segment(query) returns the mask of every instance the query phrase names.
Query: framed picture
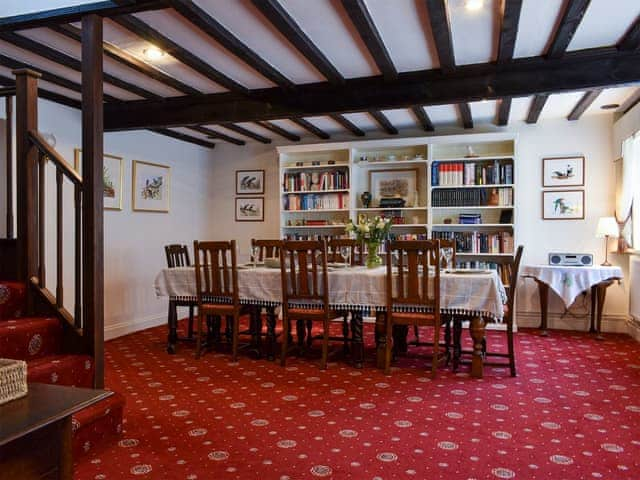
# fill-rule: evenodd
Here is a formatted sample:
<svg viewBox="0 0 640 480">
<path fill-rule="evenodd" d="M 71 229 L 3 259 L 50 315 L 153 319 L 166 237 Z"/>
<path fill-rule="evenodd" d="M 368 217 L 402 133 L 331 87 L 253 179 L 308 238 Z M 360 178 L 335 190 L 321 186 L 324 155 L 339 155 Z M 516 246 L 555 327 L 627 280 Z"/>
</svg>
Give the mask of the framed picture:
<svg viewBox="0 0 640 480">
<path fill-rule="evenodd" d="M 133 160 L 132 191 L 132 210 L 137 211 L 160 212 L 169 212 L 170 198 L 170 167 L 168 166 Z"/>
<path fill-rule="evenodd" d="M 552 191 L 542 191 L 543 205 L 543 220 L 576 220 L 585 218 L 584 205 L 584 190 L 556 190 Z"/>
<path fill-rule="evenodd" d="M 401 198 L 405 200 L 405 206 L 411 206 L 417 203 L 417 192 L 418 188 L 417 183 L 417 169 L 390 169 L 388 170 L 373 170 L 369 172 L 369 183 L 372 196 L 372 206 L 379 206 L 382 199 Z"/>
<path fill-rule="evenodd" d="M 247 194 L 255 195 L 262 194 L 265 192 L 264 186 L 265 172 L 264 170 L 236 170 L 236 194 L 242 195 Z"/>
<path fill-rule="evenodd" d="M 124 175 L 124 163 L 122 158 L 113 155 L 103 154 L 103 161 L 104 198 L 104 209 L 109 210 L 122 210 L 123 189 Z M 74 168 L 79 175 L 82 175 L 81 169 L 82 163 L 82 150 L 77 147 L 74 151 Z"/>
<path fill-rule="evenodd" d="M 560 187 L 583 186 L 585 182 L 585 171 L 584 173 L 585 160 L 584 156 L 574 156 L 572 157 L 557 157 L 543 158 L 543 187 Z"/>
<path fill-rule="evenodd" d="M 241 197 L 236 199 L 235 204 L 235 220 L 238 222 L 260 222 L 264 221 L 264 197 Z"/>
</svg>

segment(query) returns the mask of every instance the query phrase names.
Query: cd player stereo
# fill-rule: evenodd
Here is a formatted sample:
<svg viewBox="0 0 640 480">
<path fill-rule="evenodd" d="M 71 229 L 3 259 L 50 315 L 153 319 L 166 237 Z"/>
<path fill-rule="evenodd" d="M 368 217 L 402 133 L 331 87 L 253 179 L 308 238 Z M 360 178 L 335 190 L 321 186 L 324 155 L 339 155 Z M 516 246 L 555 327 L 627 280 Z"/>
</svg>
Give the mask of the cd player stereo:
<svg viewBox="0 0 640 480">
<path fill-rule="evenodd" d="M 549 265 L 560 266 L 593 266 L 593 254 L 581 254 L 559 253 L 549 253 L 548 259 Z"/>
</svg>

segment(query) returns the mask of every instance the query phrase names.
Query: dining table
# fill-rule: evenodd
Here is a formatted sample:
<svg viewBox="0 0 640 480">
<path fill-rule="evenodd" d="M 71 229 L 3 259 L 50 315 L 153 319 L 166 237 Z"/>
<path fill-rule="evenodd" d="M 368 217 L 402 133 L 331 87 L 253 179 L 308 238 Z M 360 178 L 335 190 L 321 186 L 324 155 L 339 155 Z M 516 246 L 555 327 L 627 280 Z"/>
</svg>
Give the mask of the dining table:
<svg viewBox="0 0 640 480">
<path fill-rule="evenodd" d="M 472 377 L 483 377 L 483 343 L 485 336 L 485 327 L 488 322 L 501 322 L 504 314 L 503 306 L 507 298 L 504 286 L 495 270 L 452 269 L 440 271 L 440 309 L 442 315 L 460 315 L 470 319 L 470 333 L 473 340 Z M 362 366 L 364 354 L 363 333 L 363 319 L 369 315 L 376 318 L 376 347 L 379 366 L 384 355 L 386 336 L 386 325 L 384 313 L 386 309 L 386 266 L 368 268 L 364 266 L 349 266 L 345 264 L 331 264 L 328 268 L 329 300 L 330 308 L 337 312 L 351 312 L 351 342 L 353 346 L 353 359 L 357 368 Z M 266 309 L 267 317 L 266 350 L 269 358 L 273 358 L 275 349 L 277 310 L 282 301 L 281 268 L 270 268 L 264 265 L 244 264 L 238 266 L 237 274 L 240 303 Z M 154 282 L 156 297 L 177 301 L 197 300 L 195 271 L 194 267 L 163 268 L 157 275 Z M 174 352 L 177 336 L 177 321 L 169 324 L 168 349 Z M 169 315 L 170 320 L 176 316 Z"/>
</svg>

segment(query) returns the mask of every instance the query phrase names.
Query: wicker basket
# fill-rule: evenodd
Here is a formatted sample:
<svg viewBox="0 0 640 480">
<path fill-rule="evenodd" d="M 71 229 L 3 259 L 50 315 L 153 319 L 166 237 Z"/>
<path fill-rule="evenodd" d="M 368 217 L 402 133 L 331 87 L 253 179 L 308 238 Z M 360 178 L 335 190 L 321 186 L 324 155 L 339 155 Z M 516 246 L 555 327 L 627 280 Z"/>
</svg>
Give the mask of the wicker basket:
<svg viewBox="0 0 640 480">
<path fill-rule="evenodd" d="M 0 405 L 27 395 L 27 365 L 25 361 L 0 358 Z"/>
</svg>

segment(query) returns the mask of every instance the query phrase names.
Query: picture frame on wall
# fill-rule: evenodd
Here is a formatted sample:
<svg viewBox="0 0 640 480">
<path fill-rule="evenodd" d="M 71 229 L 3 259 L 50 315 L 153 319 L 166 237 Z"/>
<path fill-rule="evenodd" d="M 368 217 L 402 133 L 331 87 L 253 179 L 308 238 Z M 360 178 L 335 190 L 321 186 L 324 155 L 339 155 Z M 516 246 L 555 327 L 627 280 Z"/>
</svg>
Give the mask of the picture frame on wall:
<svg viewBox="0 0 640 480">
<path fill-rule="evenodd" d="M 105 210 L 122 210 L 123 200 L 124 170 L 124 161 L 122 157 L 108 154 L 103 154 L 103 176 L 104 186 L 103 201 Z M 74 148 L 74 170 L 82 177 L 81 167 L 82 169 L 82 148 Z"/>
<path fill-rule="evenodd" d="M 265 188 L 264 184 L 265 180 L 265 170 L 236 170 L 236 194 L 241 195 L 263 195 L 265 192 Z"/>
<path fill-rule="evenodd" d="M 585 194 L 584 190 L 550 190 L 542 192 L 542 202 L 543 220 L 579 220 L 585 218 Z"/>
<path fill-rule="evenodd" d="M 400 198 L 405 201 L 405 207 L 414 206 L 417 202 L 418 183 L 417 182 L 417 169 L 390 169 L 386 170 L 373 170 L 369 172 L 369 180 L 370 190 L 372 197 L 372 206 L 379 206 L 382 199 L 389 199 Z"/>
<path fill-rule="evenodd" d="M 236 222 L 264 222 L 264 197 L 237 197 L 235 200 L 235 218 Z"/>
<path fill-rule="evenodd" d="M 169 166 L 136 160 L 132 161 L 132 208 L 134 211 L 155 212 L 168 213 L 170 209 L 171 168 Z"/>
<path fill-rule="evenodd" d="M 563 187 L 584 186 L 585 182 L 585 156 L 569 156 L 567 157 L 553 157 L 543 158 L 543 187 Z"/>
</svg>

